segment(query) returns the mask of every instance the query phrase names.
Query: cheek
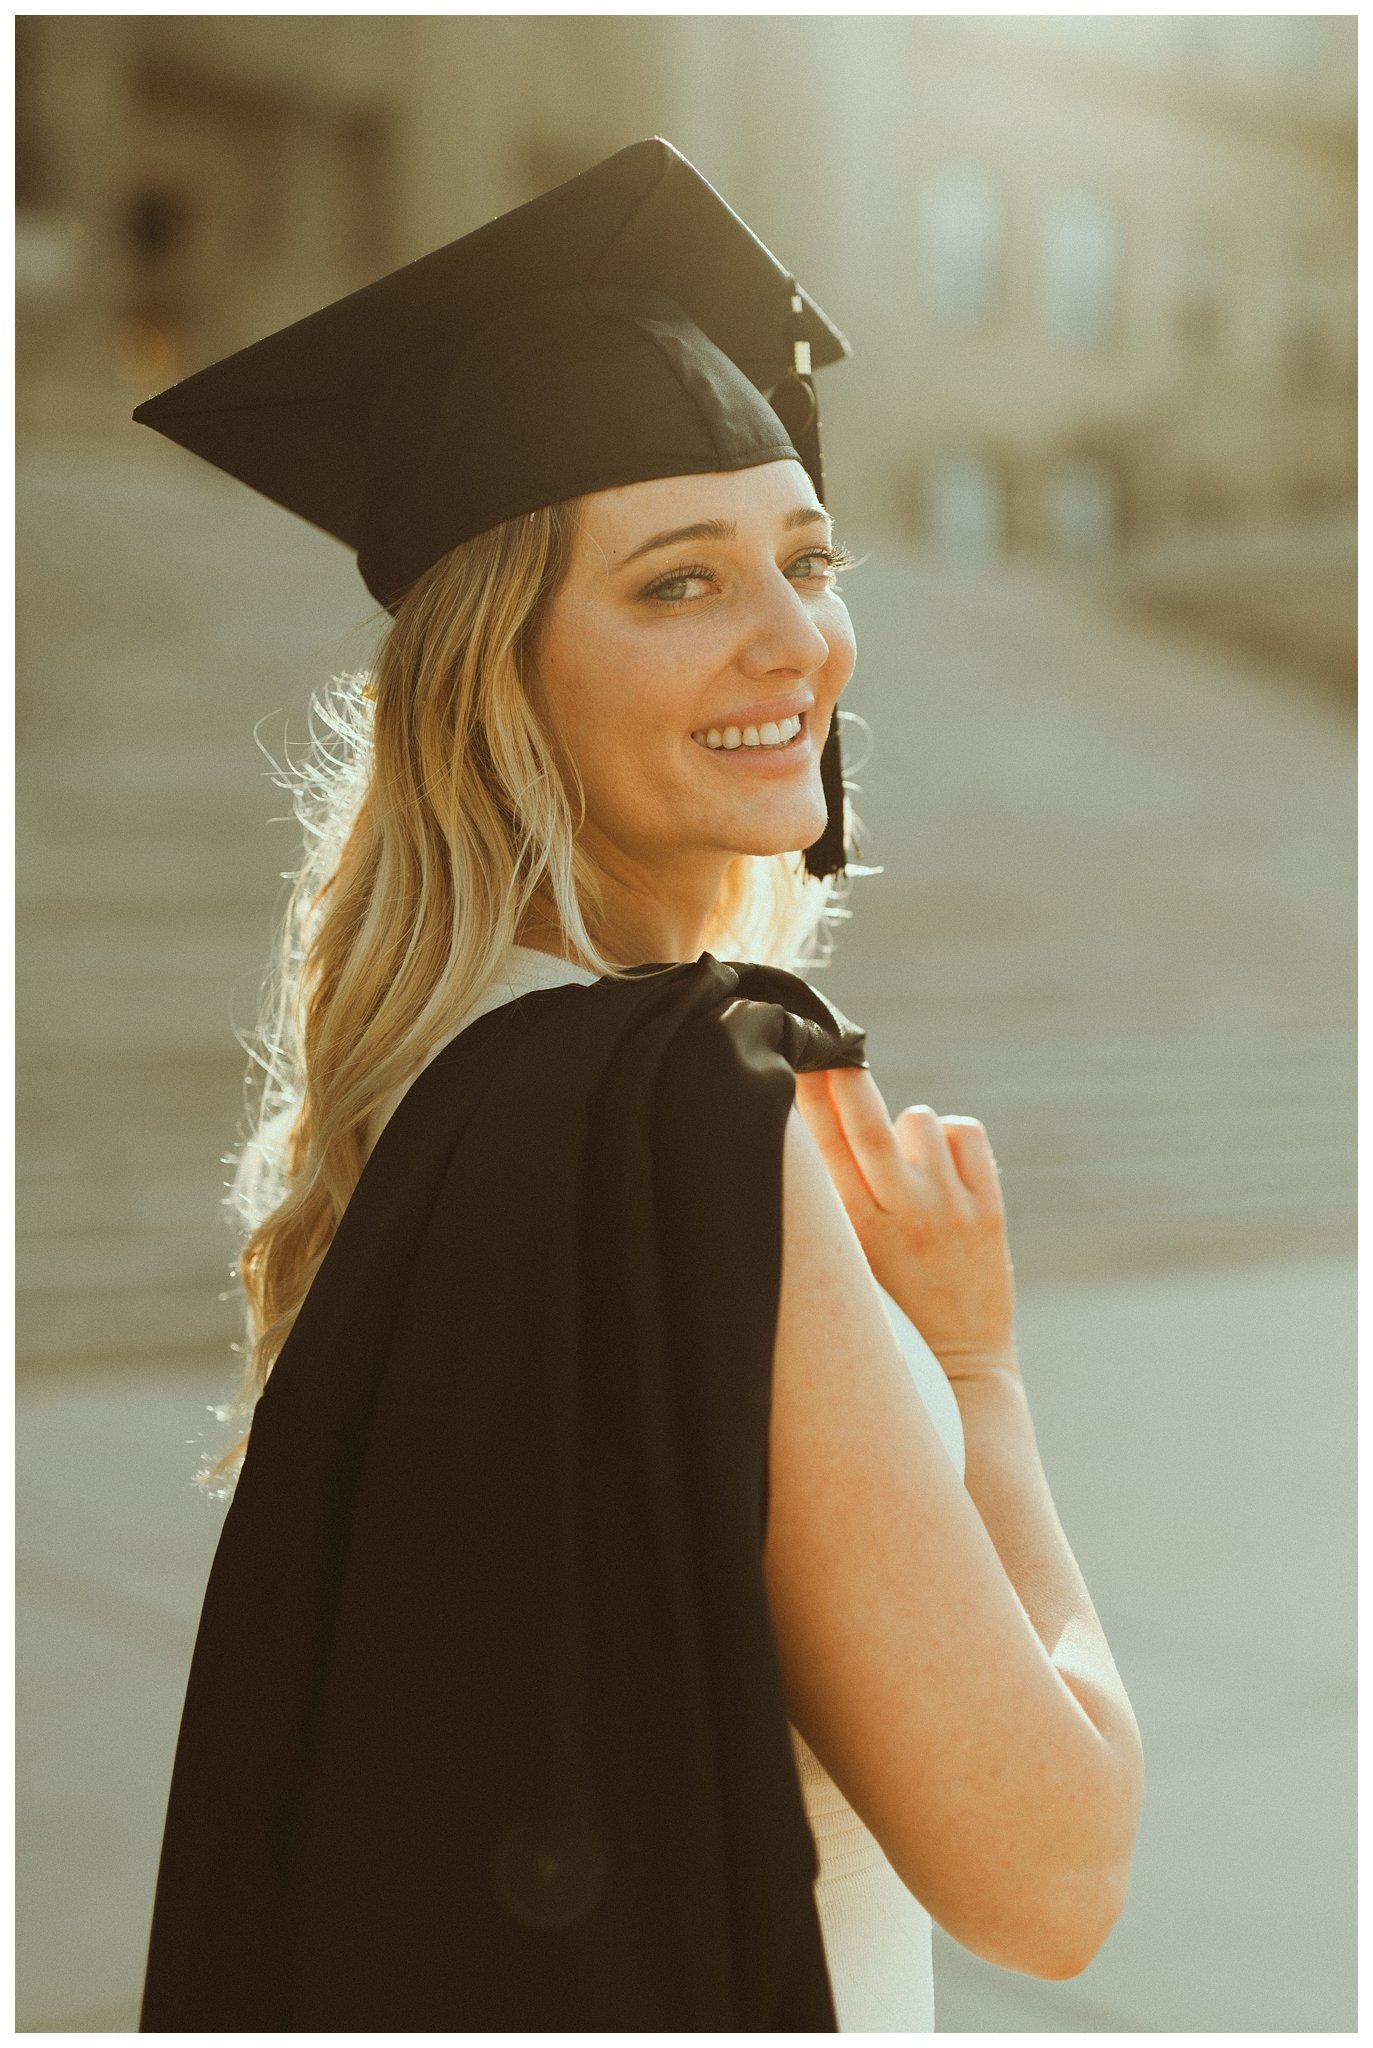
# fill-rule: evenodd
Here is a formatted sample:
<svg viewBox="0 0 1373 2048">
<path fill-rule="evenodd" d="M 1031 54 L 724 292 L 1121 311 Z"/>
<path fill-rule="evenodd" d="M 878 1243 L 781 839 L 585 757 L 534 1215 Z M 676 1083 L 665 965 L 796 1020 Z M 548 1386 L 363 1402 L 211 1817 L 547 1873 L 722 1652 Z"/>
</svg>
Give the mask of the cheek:
<svg viewBox="0 0 1373 2048">
<path fill-rule="evenodd" d="M 548 712 L 563 736 L 575 744 L 578 734 L 593 731 L 604 720 L 615 716 L 618 700 L 616 651 L 596 610 L 564 595 L 551 614 L 540 648 L 538 666 L 541 691 Z"/>
<path fill-rule="evenodd" d="M 568 603 L 557 616 L 539 666 L 546 709 L 589 788 L 619 806 L 624 792 L 643 789 L 646 770 L 662 762 L 664 730 L 680 727 L 694 698 L 691 689 L 683 686 L 681 659 L 633 622 L 609 619 L 596 608 Z"/>
<path fill-rule="evenodd" d="M 576 653 L 560 665 L 558 700 L 573 727 L 589 738 L 608 739 L 623 757 L 642 747 L 661 750 L 664 733 L 687 732 L 699 713 L 703 686 L 729 659 L 729 647 L 718 633 L 703 631 L 667 633 L 633 619 L 590 617 L 569 620 L 566 647 Z"/>
</svg>

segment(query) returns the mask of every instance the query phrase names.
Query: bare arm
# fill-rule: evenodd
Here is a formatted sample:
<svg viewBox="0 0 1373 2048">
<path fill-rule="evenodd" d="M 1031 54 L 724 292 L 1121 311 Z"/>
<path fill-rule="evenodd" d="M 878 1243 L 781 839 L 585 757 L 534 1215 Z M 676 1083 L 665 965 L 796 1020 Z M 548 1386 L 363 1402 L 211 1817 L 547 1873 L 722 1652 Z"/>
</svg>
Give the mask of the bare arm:
<svg viewBox="0 0 1373 2048">
<path fill-rule="evenodd" d="M 1089 1861 L 1081 1866 L 1079 1911 L 1090 1925 L 1095 1907 L 1113 1907 L 1104 1932 L 1108 1932 L 1123 1906 L 1143 1793 L 1143 1754 L 1137 1722 L 1100 1621 L 1057 1514 L 1040 1458 L 1028 1401 L 1018 1374 L 954 1377 L 965 1439 L 965 1484 L 1028 1619 L 1059 1677 L 1094 1729 L 1115 1789 L 1100 1818 L 1114 1837 L 1114 1863 L 1109 1877 Z"/>
<path fill-rule="evenodd" d="M 1047 1977 L 1074 1974 L 1102 1944 L 1123 1903 L 1141 1792 L 1138 1731 L 1045 1484 L 1012 1352 L 971 1321 L 952 1377 L 968 1439 L 967 1487 L 960 1483 L 905 1367 L 873 1282 L 873 1270 L 810 1130 L 796 1113 L 789 1122 L 784 1159 L 784 1264 L 773 1395 L 771 1501 L 764 1566 L 792 1717 L 916 1895 L 965 1946 L 1004 1965 Z M 945 1247 L 942 1285 L 958 1265 Z M 890 1266 L 878 1276 L 899 1301 Z"/>
</svg>

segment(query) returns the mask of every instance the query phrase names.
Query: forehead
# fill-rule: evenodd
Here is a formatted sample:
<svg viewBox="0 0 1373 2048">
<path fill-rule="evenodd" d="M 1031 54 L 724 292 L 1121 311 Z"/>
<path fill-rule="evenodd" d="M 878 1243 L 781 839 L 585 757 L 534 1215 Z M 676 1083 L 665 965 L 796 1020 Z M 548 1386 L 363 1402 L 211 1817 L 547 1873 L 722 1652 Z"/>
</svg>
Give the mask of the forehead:
<svg viewBox="0 0 1373 2048">
<path fill-rule="evenodd" d="M 659 533 L 708 521 L 736 524 L 742 539 L 748 533 L 770 532 L 801 509 L 825 516 L 804 465 L 794 458 L 785 458 L 749 468 L 652 479 L 588 494 L 582 501 L 574 560 L 584 556 L 621 560 Z"/>
</svg>

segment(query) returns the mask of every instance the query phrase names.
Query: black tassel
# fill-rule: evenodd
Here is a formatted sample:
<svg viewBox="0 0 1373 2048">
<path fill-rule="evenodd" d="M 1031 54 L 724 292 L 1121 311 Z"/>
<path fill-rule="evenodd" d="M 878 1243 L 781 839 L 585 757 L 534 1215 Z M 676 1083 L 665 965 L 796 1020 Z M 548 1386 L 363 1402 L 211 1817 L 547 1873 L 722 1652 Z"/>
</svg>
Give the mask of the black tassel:
<svg viewBox="0 0 1373 2048">
<path fill-rule="evenodd" d="M 802 298 L 794 277 L 789 280 L 790 301 L 786 338 L 791 365 L 769 399 L 810 477 L 822 506 L 827 504 L 819 430 L 818 403 L 812 378 Z M 837 708 L 821 756 L 821 777 L 827 805 L 827 824 L 820 838 L 804 851 L 806 872 L 817 878 L 844 873 L 845 861 L 843 772 Z"/>
<path fill-rule="evenodd" d="M 845 873 L 844 804 L 842 760 L 837 706 L 832 719 L 831 729 L 821 756 L 821 778 L 827 806 L 827 823 L 819 839 L 805 850 L 804 863 L 808 873 L 816 878 Z"/>
</svg>

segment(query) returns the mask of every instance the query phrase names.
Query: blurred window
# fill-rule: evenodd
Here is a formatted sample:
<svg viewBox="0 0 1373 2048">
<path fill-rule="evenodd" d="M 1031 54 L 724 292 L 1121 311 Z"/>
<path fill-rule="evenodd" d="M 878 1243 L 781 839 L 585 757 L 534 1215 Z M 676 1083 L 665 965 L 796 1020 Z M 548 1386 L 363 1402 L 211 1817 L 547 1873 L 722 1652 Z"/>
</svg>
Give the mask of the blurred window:
<svg viewBox="0 0 1373 2048">
<path fill-rule="evenodd" d="M 1315 395 L 1331 389 L 1336 380 L 1336 347 L 1331 325 L 1330 295 L 1327 280 L 1313 258 L 1300 256 L 1289 264 L 1281 284 L 1278 345 L 1283 383 L 1290 396 L 1297 398 Z"/>
<path fill-rule="evenodd" d="M 1051 545 L 1058 555 L 1079 559 L 1104 554 L 1115 546 L 1118 529 L 1117 483 L 1108 463 L 1098 457 L 1078 456 L 1063 460 L 1049 476 L 1047 487 L 1047 512 Z"/>
<path fill-rule="evenodd" d="M 992 316 L 1000 297 L 1006 225 L 1004 200 L 992 177 L 976 169 L 958 168 L 941 173 L 925 186 L 921 196 L 921 234 L 924 290 L 929 308 L 940 321 L 953 326 L 972 326 Z"/>
<path fill-rule="evenodd" d="M 1045 220 L 1042 241 L 1044 303 L 1049 326 L 1057 337 L 1075 346 L 1099 346 L 1109 338 L 1115 323 L 1121 261 L 1121 234 L 1116 214 L 1106 203 L 1088 194 L 1072 194 L 1055 201 Z"/>
<path fill-rule="evenodd" d="M 1217 245 L 1206 236 L 1199 235 L 1183 244 L 1177 254 L 1174 296 L 1174 325 L 1179 344 L 1187 355 L 1197 360 L 1214 356 L 1221 351 L 1225 336 L 1231 287 L 1229 267 Z"/>
<path fill-rule="evenodd" d="M 131 250 L 138 259 L 154 264 L 175 255 L 183 244 L 193 219 L 194 207 L 184 190 L 168 186 L 150 186 L 137 190 L 128 202 L 125 217 L 126 236 Z"/>
<path fill-rule="evenodd" d="M 1003 543 L 1006 511 L 1004 482 L 996 463 L 977 451 L 960 451 L 935 459 L 927 475 L 927 527 L 933 542 L 944 552 L 983 558 L 1000 552 Z"/>
<path fill-rule="evenodd" d="M 51 204 L 56 196 L 55 165 L 41 105 L 42 38 L 46 24 L 18 14 L 14 24 L 15 205 L 39 207 Z"/>
<path fill-rule="evenodd" d="M 340 117 L 336 131 L 341 222 L 350 260 L 365 279 L 381 274 L 396 262 L 397 239 L 394 214 L 395 131 L 390 114 L 371 106 L 353 109 Z"/>
</svg>

